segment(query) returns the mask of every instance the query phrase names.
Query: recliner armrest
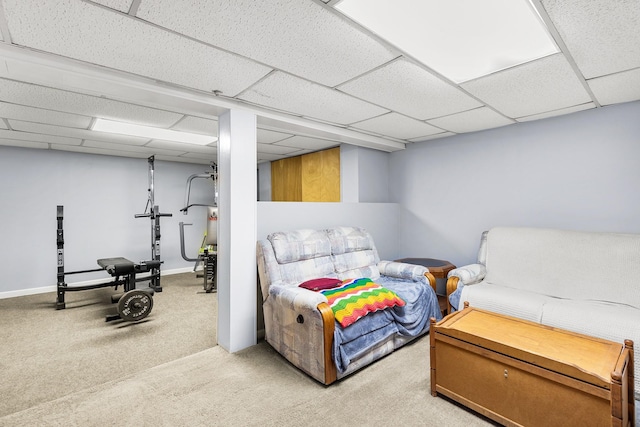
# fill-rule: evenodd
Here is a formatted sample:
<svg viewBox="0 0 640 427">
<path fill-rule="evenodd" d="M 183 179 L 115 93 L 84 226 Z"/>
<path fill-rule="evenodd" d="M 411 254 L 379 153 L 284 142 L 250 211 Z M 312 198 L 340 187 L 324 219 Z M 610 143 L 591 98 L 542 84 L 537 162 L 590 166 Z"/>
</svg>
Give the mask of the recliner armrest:
<svg viewBox="0 0 640 427">
<path fill-rule="evenodd" d="M 418 281 L 422 281 L 429 269 L 423 266 L 391 261 L 381 261 L 377 264 L 381 275 L 398 278 Z"/>
<path fill-rule="evenodd" d="M 270 294 L 264 305 L 265 313 L 265 328 L 266 340 L 281 354 L 296 366 L 304 371 L 317 380 L 328 385 L 337 379 L 337 369 L 332 357 L 333 338 L 335 325 L 334 313 L 328 305 L 326 297 L 321 293 L 290 285 L 272 284 L 269 289 Z"/>
<path fill-rule="evenodd" d="M 295 286 L 288 286 L 272 284 L 269 289 L 269 297 L 280 300 L 281 302 L 286 301 L 289 307 L 295 310 L 316 310 L 319 303 L 327 303 L 327 298 L 322 293 L 313 291 Z"/>
<path fill-rule="evenodd" d="M 377 265 L 381 275 L 391 277 L 425 283 L 429 284 L 436 293 L 436 279 L 428 270 L 428 268 L 423 266 L 405 263 L 390 261 L 380 261 Z"/>
</svg>

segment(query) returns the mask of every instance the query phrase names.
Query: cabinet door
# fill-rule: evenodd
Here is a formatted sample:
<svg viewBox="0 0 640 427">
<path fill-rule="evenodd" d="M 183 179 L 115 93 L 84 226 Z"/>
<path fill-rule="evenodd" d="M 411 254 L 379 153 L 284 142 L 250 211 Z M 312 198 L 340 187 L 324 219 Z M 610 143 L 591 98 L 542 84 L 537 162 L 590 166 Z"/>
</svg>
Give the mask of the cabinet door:
<svg viewBox="0 0 640 427">
<path fill-rule="evenodd" d="M 340 148 L 329 149 L 318 152 L 308 154 L 302 156 L 302 200 L 306 202 L 340 202 Z"/>
<path fill-rule="evenodd" d="M 334 202 L 340 202 L 340 147 L 331 149 L 271 162 L 271 173 L 272 201 Z"/>
<path fill-rule="evenodd" d="M 271 171 L 272 201 L 302 201 L 302 183 L 301 179 L 302 171 L 302 160 L 301 155 L 272 162 L 271 165 Z"/>
</svg>

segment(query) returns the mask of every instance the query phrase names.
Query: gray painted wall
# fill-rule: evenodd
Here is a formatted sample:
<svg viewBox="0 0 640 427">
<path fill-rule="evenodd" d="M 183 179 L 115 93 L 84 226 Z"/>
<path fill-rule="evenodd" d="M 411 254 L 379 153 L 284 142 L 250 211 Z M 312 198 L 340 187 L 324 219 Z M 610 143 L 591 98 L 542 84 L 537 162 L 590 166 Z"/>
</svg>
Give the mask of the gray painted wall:
<svg viewBox="0 0 640 427">
<path fill-rule="evenodd" d="M 392 153 L 390 161 L 390 187 L 394 189 L 391 201 L 400 204 L 400 256 L 444 258 L 459 266 L 475 261 L 481 232 L 494 226 L 532 226 L 580 230 L 640 233 L 640 101 L 579 112 L 569 115 L 410 145 L 403 151 Z"/>
<path fill-rule="evenodd" d="M 384 203 L 389 202 L 389 153 L 361 147 L 346 145 L 341 145 L 341 198 L 343 202 L 355 203 L 359 202 L 370 203 Z"/>
<path fill-rule="evenodd" d="M 344 144 L 340 146 L 340 181 L 341 201 L 348 203 L 355 203 L 359 202 L 359 155 L 358 157 L 360 147 Z"/>
<path fill-rule="evenodd" d="M 474 261 L 481 231 L 497 225 L 518 225 L 640 233 L 640 101 L 491 130 L 409 145 L 406 150 L 390 154 L 354 147 L 349 161 L 358 163 L 358 202 L 390 201 L 392 203 L 258 203 L 258 239 L 273 231 L 307 227 L 320 228 L 336 225 L 360 225 L 373 233 L 381 258 L 434 257 L 447 259 L 459 265 Z M 0 293 L 55 285 L 56 260 L 55 256 L 56 204 L 65 205 L 66 269 L 94 268 L 97 258 L 121 256 L 137 261 L 150 257 L 150 220 L 132 218 L 143 211 L 147 198 L 147 159 L 134 159 L 0 146 L 0 269 Z M 178 212 L 184 203 L 184 188 L 189 175 L 208 171 L 205 166 L 156 161 L 156 202 L 163 212 L 172 212 L 174 217 L 162 219 L 162 256 L 165 270 L 193 267 L 180 257 L 178 222 L 191 222 L 195 225 L 187 230 L 187 248 L 198 248 L 206 221 L 204 211 L 193 208 L 187 217 Z M 191 202 L 212 200 L 212 190 L 196 179 Z M 82 275 L 68 282 L 93 279 Z"/>
<path fill-rule="evenodd" d="M 278 231 L 287 231 L 304 228 L 321 229 L 337 226 L 356 226 L 365 228 L 372 234 L 381 259 L 391 260 L 396 258 L 399 242 L 398 205 L 391 203 L 341 203 L 289 202 L 257 202 L 257 239 L 265 239 L 268 234 Z"/>
<path fill-rule="evenodd" d="M 358 178 L 359 197 L 358 201 L 368 203 L 384 203 L 390 201 L 389 172 L 389 163 L 390 153 L 389 153 L 361 147 L 357 149 L 359 154 L 358 169 L 359 180 Z"/>
<path fill-rule="evenodd" d="M 257 201 L 271 201 L 271 162 L 263 162 L 258 164 L 258 196 Z"/>
<path fill-rule="evenodd" d="M 2 274 L 0 281 L 0 293 L 4 292 L 54 286 L 56 282 L 56 205 L 64 205 L 65 271 L 97 268 L 96 259 L 121 256 L 133 261 L 148 260 L 151 255 L 151 221 L 147 218 L 134 218 L 135 214 L 144 212 L 148 196 L 148 160 L 0 146 L 0 241 L 0 255 Z M 186 231 L 187 254 L 194 257 L 200 244 L 206 223 L 206 211 L 202 208 L 191 208 L 187 217 L 179 212 L 184 203 L 186 181 L 190 174 L 208 172 L 205 165 L 155 161 L 155 202 L 163 213 L 172 213 L 174 217 L 161 219 L 161 256 L 164 261 L 163 270 L 194 267 L 180 256 L 178 222 L 194 223 Z M 213 203 L 213 186 L 211 180 L 193 180 L 191 203 Z M 66 277 L 68 283 L 90 280 L 111 278 L 105 272 Z"/>
</svg>

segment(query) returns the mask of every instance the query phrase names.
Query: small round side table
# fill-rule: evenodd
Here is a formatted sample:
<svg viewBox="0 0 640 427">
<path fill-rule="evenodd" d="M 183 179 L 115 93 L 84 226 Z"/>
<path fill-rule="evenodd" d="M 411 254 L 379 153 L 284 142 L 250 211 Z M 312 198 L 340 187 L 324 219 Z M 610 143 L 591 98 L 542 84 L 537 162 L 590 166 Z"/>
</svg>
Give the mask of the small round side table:
<svg viewBox="0 0 640 427">
<path fill-rule="evenodd" d="M 402 258 L 395 261 L 411 264 L 420 265 L 428 268 L 430 273 L 437 279 L 446 279 L 448 272 L 456 268 L 456 266 L 445 260 L 429 258 Z M 438 294 L 438 300 L 442 314 L 447 315 L 447 303 L 446 294 L 444 295 Z"/>
</svg>

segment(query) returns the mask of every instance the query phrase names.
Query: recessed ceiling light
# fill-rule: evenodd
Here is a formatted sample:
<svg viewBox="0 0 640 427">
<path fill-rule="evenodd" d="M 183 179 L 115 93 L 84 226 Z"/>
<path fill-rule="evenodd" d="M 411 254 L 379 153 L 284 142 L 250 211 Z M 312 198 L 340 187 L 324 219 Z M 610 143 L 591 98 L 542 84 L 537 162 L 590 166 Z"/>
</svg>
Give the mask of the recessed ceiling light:
<svg viewBox="0 0 640 427">
<path fill-rule="evenodd" d="M 178 131 L 153 127 L 115 121 L 97 118 L 90 130 L 96 131 L 121 134 L 125 135 L 178 142 L 201 145 L 206 145 L 216 141 L 217 137 L 212 136 Z"/>
<path fill-rule="evenodd" d="M 529 0 L 444 0 L 342 0 L 335 8 L 379 36 L 452 81 L 460 83 L 553 54 L 559 51 L 542 20 Z"/>
</svg>

